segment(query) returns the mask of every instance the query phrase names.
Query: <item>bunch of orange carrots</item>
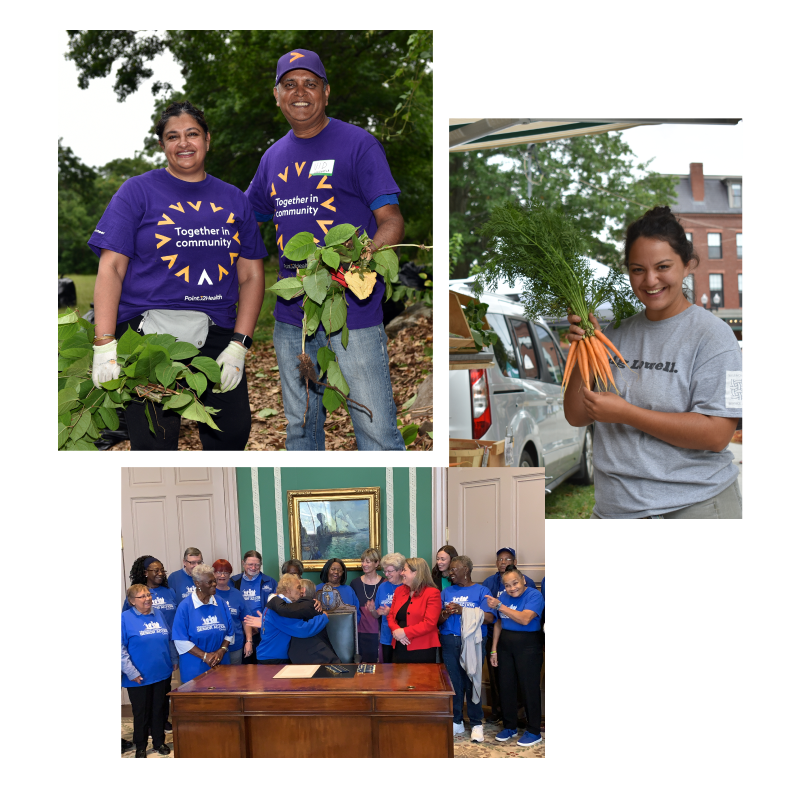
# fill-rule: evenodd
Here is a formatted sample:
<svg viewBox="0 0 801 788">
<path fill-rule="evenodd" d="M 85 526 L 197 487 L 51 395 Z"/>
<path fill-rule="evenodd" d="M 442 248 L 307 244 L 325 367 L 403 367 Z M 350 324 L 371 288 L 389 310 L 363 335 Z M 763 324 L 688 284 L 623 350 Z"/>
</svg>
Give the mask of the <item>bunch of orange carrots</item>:
<svg viewBox="0 0 801 788">
<path fill-rule="evenodd" d="M 564 378 L 562 384 L 562 393 L 566 392 L 568 383 L 574 368 L 578 367 L 583 382 L 586 388 L 591 389 L 593 378 L 598 389 L 606 391 L 610 388 L 609 383 L 619 393 L 609 366 L 609 360 L 616 364 L 615 355 L 628 367 L 622 355 L 608 338 L 599 330 L 595 329 L 591 332 L 587 331 L 579 340 L 571 342 L 567 358 Z"/>
</svg>

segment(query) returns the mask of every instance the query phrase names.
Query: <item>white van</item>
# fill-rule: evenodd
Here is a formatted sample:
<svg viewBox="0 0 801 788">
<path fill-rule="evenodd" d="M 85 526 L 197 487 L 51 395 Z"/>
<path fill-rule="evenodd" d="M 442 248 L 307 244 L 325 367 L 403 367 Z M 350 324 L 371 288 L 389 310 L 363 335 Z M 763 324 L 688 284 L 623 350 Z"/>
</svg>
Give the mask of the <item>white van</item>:
<svg viewBox="0 0 801 788">
<path fill-rule="evenodd" d="M 546 467 L 546 493 L 568 479 L 577 484 L 593 484 L 594 478 L 592 427 L 573 427 L 566 421 L 560 395 L 565 362 L 557 339 L 544 322 L 528 320 L 519 303 L 509 297 L 486 293 L 479 300 L 489 305 L 486 318 L 491 328 L 499 337 L 493 347 L 495 364 L 491 369 L 455 370 L 449 372 L 449 438 L 460 439 L 503 440 L 509 427 L 514 439 L 514 464 L 523 467 Z M 467 285 L 453 284 L 450 289 L 469 295 L 474 295 Z"/>
</svg>

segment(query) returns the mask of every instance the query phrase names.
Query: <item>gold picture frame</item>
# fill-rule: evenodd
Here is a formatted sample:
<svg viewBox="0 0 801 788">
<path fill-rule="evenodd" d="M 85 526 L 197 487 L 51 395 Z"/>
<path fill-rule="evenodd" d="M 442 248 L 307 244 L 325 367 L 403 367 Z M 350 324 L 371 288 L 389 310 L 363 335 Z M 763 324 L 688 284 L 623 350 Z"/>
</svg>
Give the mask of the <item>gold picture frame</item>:
<svg viewBox="0 0 801 788">
<path fill-rule="evenodd" d="M 380 487 L 356 487 L 351 488 L 287 491 L 291 557 L 302 561 L 306 570 L 321 570 L 329 558 L 337 557 L 343 560 L 347 569 L 361 570 L 361 555 L 364 550 L 373 547 L 381 551 L 381 532 Z"/>
</svg>

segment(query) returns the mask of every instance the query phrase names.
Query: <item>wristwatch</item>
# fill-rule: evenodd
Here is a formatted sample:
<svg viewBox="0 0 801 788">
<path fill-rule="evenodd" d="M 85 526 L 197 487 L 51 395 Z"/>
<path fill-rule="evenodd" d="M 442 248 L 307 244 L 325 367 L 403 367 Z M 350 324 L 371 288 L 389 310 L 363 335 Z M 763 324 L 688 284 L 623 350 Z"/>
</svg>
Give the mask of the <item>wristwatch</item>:
<svg viewBox="0 0 801 788">
<path fill-rule="evenodd" d="M 249 350 L 251 347 L 253 342 L 252 338 L 245 334 L 241 333 L 234 333 L 231 338 L 231 341 L 236 341 L 242 343 L 245 348 Z"/>
</svg>

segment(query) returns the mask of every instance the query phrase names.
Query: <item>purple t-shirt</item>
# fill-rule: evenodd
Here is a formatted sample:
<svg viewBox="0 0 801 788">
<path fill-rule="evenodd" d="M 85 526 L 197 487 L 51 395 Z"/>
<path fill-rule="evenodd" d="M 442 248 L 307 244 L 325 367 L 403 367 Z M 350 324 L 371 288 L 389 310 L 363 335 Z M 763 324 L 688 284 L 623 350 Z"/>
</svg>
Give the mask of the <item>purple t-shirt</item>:
<svg viewBox="0 0 801 788">
<path fill-rule="evenodd" d="M 174 177 L 162 168 L 126 180 L 111 200 L 88 243 L 93 252 L 99 256 L 104 248 L 130 257 L 122 287 L 117 320 L 123 322 L 150 309 L 202 311 L 223 328 L 234 328 L 238 295 L 237 258 L 260 259 L 267 255 L 250 203 L 239 189 L 208 174 L 202 182 L 187 182 Z"/>
<path fill-rule="evenodd" d="M 255 177 L 245 193 L 259 217 L 272 217 L 276 228 L 277 243 L 280 250 L 280 278 L 295 275 L 298 267 L 305 267 L 307 263 L 286 260 L 282 251 L 287 241 L 299 232 L 312 232 L 318 245 L 334 225 L 349 223 L 373 237 L 378 226 L 369 205 L 380 196 L 401 193 L 391 174 L 383 146 L 368 132 L 357 126 L 332 118 L 320 134 L 308 139 L 297 138 L 291 131 L 264 152 Z M 383 279 L 379 274 L 373 292 L 362 301 L 346 290 L 349 329 L 369 328 L 383 322 L 382 302 L 385 291 Z M 277 321 L 302 326 L 302 295 L 290 301 L 278 297 L 274 314 Z"/>
</svg>

